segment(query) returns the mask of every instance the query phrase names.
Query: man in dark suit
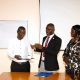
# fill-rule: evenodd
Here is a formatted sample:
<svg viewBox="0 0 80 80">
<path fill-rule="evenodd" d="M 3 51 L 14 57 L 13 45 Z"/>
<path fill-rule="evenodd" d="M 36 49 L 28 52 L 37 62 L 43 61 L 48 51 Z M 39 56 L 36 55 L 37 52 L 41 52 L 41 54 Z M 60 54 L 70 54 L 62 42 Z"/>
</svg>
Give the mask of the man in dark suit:
<svg viewBox="0 0 80 80">
<path fill-rule="evenodd" d="M 57 60 L 57 54 L 58 54 L 58 52 L 60 51 L 61 43 L 62 41 L 61 38 L 60 38 L 54 34 L 54 31 L 55 31 L 55 27 L 54 27 L 54 24 L 50 23 L 47 25 L 47 27 L 46 27 L 46 34 L 47 34 L 47 36 L 43 37 L 43 42 L 42 42 L 42 45 L 38 44 L 37 43 L 35 44 L 35 49 L 36 49 L 36 51 L 38 51 L 41 52 L 41 55 L 40 55 L 40 60 L 39 60 L 39 69 L 42 66 L 41 64 L 44 63 L 44 67 L 46 71 L 57 71 L 59 69 L 58 60 Z M 46 44 L 47 41 L 47 44 Z M 47 46 L 46 46 L 47 45 Z"/>
</svg>

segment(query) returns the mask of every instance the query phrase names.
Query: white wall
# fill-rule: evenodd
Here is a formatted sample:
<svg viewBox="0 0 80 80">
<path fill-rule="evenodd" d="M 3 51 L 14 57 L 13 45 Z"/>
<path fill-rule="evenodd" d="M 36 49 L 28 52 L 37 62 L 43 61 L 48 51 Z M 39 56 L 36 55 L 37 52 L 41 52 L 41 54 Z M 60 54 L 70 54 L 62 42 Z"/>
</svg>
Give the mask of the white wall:
<svg viewBox="0 0 80 80">
<path fill-rule="evenodd" d="M 41 0 L 41 9 L 40 16 L 39 15 L 39 0 L 0 0 L 0 20 L 28 20 L 28 36 L 32 45 L 33 44 L 36 42 L 39 42 L 39 38 L 41 39 L 42 39 L 42 38 L 45 34 L 45 28 L 47 24 L 47 23 L 52 22 L 55 24 L 56 29 L 56 33 L 62 38 L 64 38 L 63 41 L 64 41 L 62 49 L 63 48 L 65 48 L 65 46 L 70 38 L 70 30 L 71 26 L 75 24 L 79 24 L 80 22 L 80 0 Z M 7 49 L 0 49 L 0 73 L 5 72 L 11 71 L 10 70 L 10 65 L 11 59 L 10 61 L 8 57 L 7 56 Z M 34 54 L 35 59 L 32 61 L 31 62 L 31 69 L 32 73 L 34 71 L 38 71 L 37 64 L 38 66 L 39 54 Z M 58 71 L 63 72 L 65 71 L 64 66 L 63 59 L 62 61 L 62 56 L 63 52 L 60 52 L 58 56 L 58 58 L 60 69 L 60 70 Z M 41 15 L 41 31 L 40 38 L 39 36 L 40 28 L 39 24 L 40 26 L 39 19 L 40 21 L 40 17 Z M 63 32 L 61 33 L 58 32 Z M 66 33 L 67 32 L 69 33 Z"/>
<path fill-rule="evenodd" d="M 33 44 L 35 42 L 39 42 L 39 1 L 37 0 L 0 0 L 0 20 L 28 20 L 28 35 L 31 43 Z M 34 30 L 35 28 L 35 32 Z"/>
<path fill-rule="evenodd" d="M 36 43 L 34 42 L 39 42 L 39 0 L 0 0 L 0 20 L 23 20 L 28 21 L 28 36 L 31 43 L 32 44 Z M 1 49 L 0 52 L 0 73 L 8 71 L 11 71 L 9 70 L 10 68 L 10 61 L 8 57 L 7 56 L 6 49 Z M 2 32 L 5 33 L 6 35 L 6 32 Z"/>
<path fill-rule="evenodd" d="M 72 26 L 76 24 L 80 24 L 80 0 L 40 0 L 40 7 L 41 21 L 41 28 L 40 39 L 42 39 L 42 38 L 45 34 L 45 28 L 48 23 L 52 22 L 55 26 L 55 32 L 58 36 L 62 38 L 62 45 L 61 49 L 65 49 L 66 46 L 70 39 L 70 31 Z"/>
</svg>

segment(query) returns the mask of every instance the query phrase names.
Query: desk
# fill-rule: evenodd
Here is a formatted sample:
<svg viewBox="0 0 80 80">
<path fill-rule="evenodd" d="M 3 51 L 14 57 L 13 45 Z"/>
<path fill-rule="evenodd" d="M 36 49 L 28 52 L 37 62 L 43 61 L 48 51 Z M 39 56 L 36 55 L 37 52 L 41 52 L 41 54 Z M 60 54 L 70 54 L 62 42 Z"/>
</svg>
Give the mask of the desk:
<svg viewBox="0 0 80 80">
<path fill-rule="evenodd" d="M 30 72 L 32 73 L 24 72 L 5 72 L 0 75 L 0 80 L 71 80 L 71 79 L 67 74 L 63 73 L 56 73 L 50 76 L 45 78 L 41 77 L 39 77 L 33 75 L 37 73 L 34 73 Z"/>
</svg>

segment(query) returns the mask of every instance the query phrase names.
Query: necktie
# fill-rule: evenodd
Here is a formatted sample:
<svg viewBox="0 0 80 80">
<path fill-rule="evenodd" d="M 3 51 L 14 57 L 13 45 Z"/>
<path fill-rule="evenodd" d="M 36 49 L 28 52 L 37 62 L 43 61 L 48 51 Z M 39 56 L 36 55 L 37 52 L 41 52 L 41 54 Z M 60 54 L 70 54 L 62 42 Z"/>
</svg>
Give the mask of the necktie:
<svg viewBox="0 0 80 80">
<path fill-rule="evenodd" d="M 49 35 L 46 39 L 45 43 L 45 47 L 48 47 Z"/>
<path fill-rule="evenodd" d="M 48 47 L 49 35 L 46 39 L 45 44 L 46 49 Z M 43 51 L 43 55 L 45 58 L 45 53 Z"/>
</svg>

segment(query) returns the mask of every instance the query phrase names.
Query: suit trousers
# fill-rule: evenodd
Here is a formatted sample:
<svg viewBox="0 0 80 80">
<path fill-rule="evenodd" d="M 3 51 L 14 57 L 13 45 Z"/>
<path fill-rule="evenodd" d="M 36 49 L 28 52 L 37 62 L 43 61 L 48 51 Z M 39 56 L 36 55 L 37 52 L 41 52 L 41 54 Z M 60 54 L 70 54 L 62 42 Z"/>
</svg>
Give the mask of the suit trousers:
<svg viewBox="0 0 80 80">
<path fill-rule="evenodd" d="M 11 66 L 11 72 L 30 72 L 30 65 L 29 61 L 20 63 L 18 63 L 14 61 L 12 61 Z"/>
<path fill-rule="evenodd" d="M 39 72 L 50 72 L 57 73 L 58 71 L 59 70 L 53 71 L 49 71 L 45 69 L 44 61 L 41 61 L 41 66 L 40 64 Z"/>
</svg>

